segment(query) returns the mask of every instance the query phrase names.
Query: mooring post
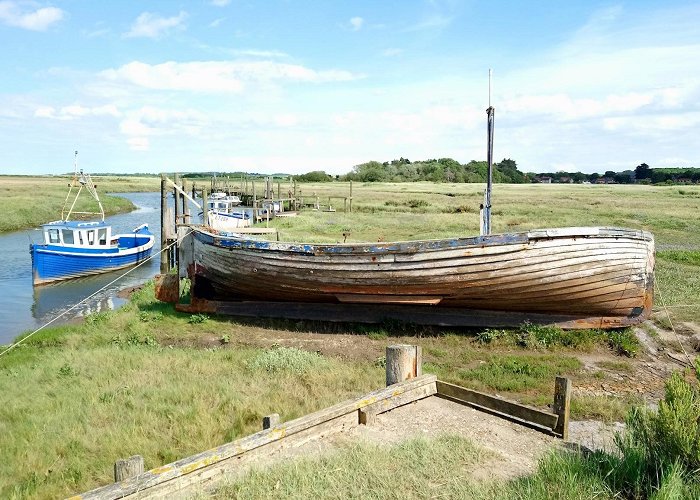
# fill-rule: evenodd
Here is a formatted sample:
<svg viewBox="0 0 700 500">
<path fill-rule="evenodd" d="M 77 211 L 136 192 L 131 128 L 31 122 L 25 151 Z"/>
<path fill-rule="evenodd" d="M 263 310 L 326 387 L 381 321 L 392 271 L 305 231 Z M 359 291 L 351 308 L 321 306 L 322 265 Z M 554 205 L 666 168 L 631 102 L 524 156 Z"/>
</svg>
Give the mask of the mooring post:
<svg viewBox="0 0 700 500">
<path fill-rule="evenodd" d="M 272 413 L 274 414 L 267 415 L 263 417 L 263 430 L 268 429 L 277 425 L 280 421 L 280 415 L 276 413 Z"/>
<path fill-rule="evenodd" d="M 161 242 L 160 265 L 160 274 L 166 274 L 169 270 L 169 262 L 167 254 L 163 251 L 167 244 L 166 239 L 166 226 L 167 222 L 166 218 L 167 206 L 167 190 L 166 175 L 161 172 L 161 221 L 160 219 L 161 227 Z"/>
<path fill-rule="evenodd" d="M 422 375 L 422 347 L 413 345 L 401 344 L 397 345 L 386 346 L 386 385 L 389 386 Z"/>
<path fill-rule="evenodd" d="M 258 222 L 258 218 L 257 201 L 257 196 L 255 186 L 255 181 L 251 179 L 252 190 L 252 194 L 253 204 L 252 202 L 253 210 L 253 224 L 257 223 Z"/>
<path fill-rule="evenodd" d="M 142 456 L 138 455 L 134 455 L 126 459 L 120 459 L 115 462 L 114 467 L 114 482 L 120 482 L 144 473 L 144 460 Z"/>
<path fill-rule="evenodd" d="M 182 189 L 181 198 L 183 213 L 183 223 L 187 224 L 191 224 L 190 206 L 184 194 L 187 192 L 186 186 L 186 182 L 183 178 L 182 183 Z"/>
<path fill-rule="evenodd" d="M 297 191 L 296 180 L 293 180 L 293 200 L 294 198 L 293 206 L 293 210 L 297 211 Z"/>
<path fill-rule="evenodd" d="M 207 226 L 209 225 L 208 216 L 208 197 L 206 188 L 202 188 L 202 209 L 203 213 L 202 216 L 202 221 L 203 225 Z"/>
<path fill-rule="evenodd" d="M 349 211 L 352 212 L 352 205 L 353 193 L 352 195 L 353 187 L 353 183 L 351 179 L 350 184 L 350 188 L 349 207 Z"/>
<path fill-rule="evenodd" d="M 556 377 L 555 382 L 555 389 L 552 411 L 559 416 L 556 427 L 552 430 L 564 440 L 568 440 L 570 403 L 571 395 L 571 379 L 564 377 Z"/>
</svg>

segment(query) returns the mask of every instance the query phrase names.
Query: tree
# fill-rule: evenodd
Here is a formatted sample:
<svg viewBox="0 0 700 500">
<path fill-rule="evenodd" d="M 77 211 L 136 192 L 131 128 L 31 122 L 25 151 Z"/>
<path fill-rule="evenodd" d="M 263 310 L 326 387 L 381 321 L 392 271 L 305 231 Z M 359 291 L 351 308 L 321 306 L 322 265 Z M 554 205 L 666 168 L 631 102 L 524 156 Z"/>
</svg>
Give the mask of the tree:
<svg viewBox="0 0 700 500">
<path fill-rule="evenodd" d="M 644 179 L 650 179 L 652 175 L 652 169 L 646 163 L 642 163 L 635 168 L 635 177 L 638 181 Z"/>
</svg>

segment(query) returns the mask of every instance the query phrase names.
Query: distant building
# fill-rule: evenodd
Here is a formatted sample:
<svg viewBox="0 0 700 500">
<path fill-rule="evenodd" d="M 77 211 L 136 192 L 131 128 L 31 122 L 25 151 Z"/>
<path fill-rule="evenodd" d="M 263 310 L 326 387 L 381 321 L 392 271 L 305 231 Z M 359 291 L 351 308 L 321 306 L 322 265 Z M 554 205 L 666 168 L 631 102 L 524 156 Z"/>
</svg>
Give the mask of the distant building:
<svg viewBox="0 0 700 500">
<path fill-rule="evenodd" d="M 540 183 L 552 184 L 552 178 L 547 176 L 539 176 L 541 177 L 536 177 L 535 180 Z"/>
</svg>

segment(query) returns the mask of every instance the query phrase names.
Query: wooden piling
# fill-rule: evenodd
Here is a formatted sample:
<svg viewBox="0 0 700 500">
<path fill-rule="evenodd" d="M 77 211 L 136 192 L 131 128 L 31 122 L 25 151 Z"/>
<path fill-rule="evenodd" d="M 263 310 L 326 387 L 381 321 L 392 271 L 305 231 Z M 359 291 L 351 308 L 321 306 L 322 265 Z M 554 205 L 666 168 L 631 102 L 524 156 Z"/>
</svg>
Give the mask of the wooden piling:
<svg viewBox="0 0 700 500">
<path fill-rule="evenodd" d="M 571 390 L 571 379 L 564 377 L 556 377 L 555 382 L 554 402 L 553 403 L 552 412 L 558 415 L 558 421 L 553 431 L 560 436 L 564 440 L 568 439 Z"/>
<path fill-rule="evenodd" d="M 353 183 L 354 182 L 350 181 L 350 187 L 349 206 L 349 211 L 352 212 L 353 188 Z"/>
<path fill-rule="evenodd" d="M 144 460 L 142 456 L 138 455 L 134 455 L 126 459 L 120 459 L 115 462 L 114 467 L 114 482 L 120 482 L 135 477 L 144 473 Z"/>
<path fill-rule="evenodd" d="M 209 225 L 208 214 L 208 196 L 206 188 L 202 188 L 202 220 L 204 225 L 207 226 Z"/>
<path fill-rule="evenodd" d="M 387 346 L 386 351 L 386 384 L 387 386 L 413 378 L 417 377 L 422 375 L 422 350 L 421 346 L 417 346 L 404 344 Z"/>
<path fill-rule="evenodd" d="M 163 251 L 167 244 L 166 239 L 166 224 L 169 222 L 166 220 L 167 204 L 167 191 L 166 186 L 167 186 L 165 174 L 161 174 L 161 228 L 161 234 L 160 273 L 165 275 L 169 270 L 169 263 L 168 254 Z"/>
</svg>

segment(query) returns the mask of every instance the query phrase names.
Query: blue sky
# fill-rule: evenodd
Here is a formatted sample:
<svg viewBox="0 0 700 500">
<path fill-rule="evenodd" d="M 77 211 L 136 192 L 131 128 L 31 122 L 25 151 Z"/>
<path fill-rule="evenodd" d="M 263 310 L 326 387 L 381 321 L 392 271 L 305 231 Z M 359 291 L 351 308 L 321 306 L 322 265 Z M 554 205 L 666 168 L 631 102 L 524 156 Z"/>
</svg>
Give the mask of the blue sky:
<svg viewBox="0 0 700 500">
<path fill-rule="evenodd" d="M 72 151 L 80 150 L 80 165 L 91 172 L 234 171 L 300 173 L 318 169 L 345 174 L 356 164 L 371 160 L 453 158 L 461 162 L 485 159 L 485 109 L 488 104 L 487 69 L 494 68 L 493 103 L 496 109 L 495 158 L 512 157 L 523 171 L 580 170 L 586 172 L 628 169 L 644 161 L 653 167 L 700 165 L 700 2 L 644 2 L 546 1 L 530 2 L 430 0 L 328 2 L 287 0 L 258 2 L 233 0 L 88 2 L 84 0 L 44 1 L 0 0 L 0 121 L 1 173 L 59 173 L 72 170 Z"/>
</svg>

